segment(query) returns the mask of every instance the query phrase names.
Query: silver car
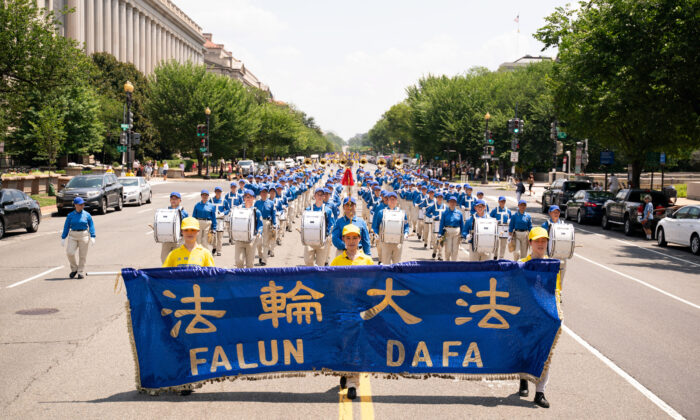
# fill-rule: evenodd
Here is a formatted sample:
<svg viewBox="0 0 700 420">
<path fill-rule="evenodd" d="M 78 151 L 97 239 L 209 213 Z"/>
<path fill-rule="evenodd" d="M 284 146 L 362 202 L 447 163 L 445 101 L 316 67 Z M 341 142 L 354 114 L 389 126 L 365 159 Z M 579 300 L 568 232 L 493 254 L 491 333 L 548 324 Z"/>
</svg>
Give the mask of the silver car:
<svg viewBox="0 0 700 420">
<path fill-rule="evenodd" d="M 144 203 L 151 203 L 152 193 L 149 183 L 142 177 L 119 177 L 118 180 L 123 186 L 123 204 L 135 204 L 140 206 Z"/>
</svg>

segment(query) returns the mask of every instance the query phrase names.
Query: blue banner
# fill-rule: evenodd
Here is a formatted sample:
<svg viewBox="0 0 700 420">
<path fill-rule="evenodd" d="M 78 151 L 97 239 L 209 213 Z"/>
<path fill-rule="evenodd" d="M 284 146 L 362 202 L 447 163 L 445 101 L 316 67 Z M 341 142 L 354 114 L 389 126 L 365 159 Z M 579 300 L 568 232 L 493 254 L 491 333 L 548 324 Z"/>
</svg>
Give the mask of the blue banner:
<svg viewBox="0 0 700 420">
<path fill-rule="evenodd" d="M 561 323 L 555 288 L 559 260 L 535 260 L 525 263 L 501 260 L 484 262 L 413 262 L 387 266 L 309 267 L 247 269 L 187 268 L 126 269 L 122 271 L 129 302 L 130 326 L 136 358 L 139 389 L 159 389 L 235 376 L 269 376 L 273 373 L 325 372 L 368 372 L 420 377 L 426 375 L 451 377 L 504 379 L 519 376 L 536 380 L 542 375 L 559 332 Z"/>
</svg>

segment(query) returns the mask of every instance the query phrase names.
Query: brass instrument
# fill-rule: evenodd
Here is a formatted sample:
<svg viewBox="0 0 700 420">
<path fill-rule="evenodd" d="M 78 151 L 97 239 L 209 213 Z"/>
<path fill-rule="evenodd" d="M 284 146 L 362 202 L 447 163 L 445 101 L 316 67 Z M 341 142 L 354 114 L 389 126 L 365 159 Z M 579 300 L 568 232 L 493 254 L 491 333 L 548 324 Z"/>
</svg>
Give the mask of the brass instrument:
<svg viewBox="0 0 700 420">
<path fill-rule="evenodd" d="M 339 164 L 342 166 L 346 166 L 347 162 L 348 162 L 346 158 L 344 157 L 340 159 Z"/>
<path fill-rule="evenodd" d="M 360 160 L 360 165 L 364 165 L 368 163 L 368 161 L 366 157 L 362 157 Z"/>
<path fill-rule="evenodd" d="M 325 158 L 321 158 L 320 160 L 320 164 L 321 166 L 325 166 L 327 164 L 327 160 Z"/>
<path fill-rule="evenodd" d="M 308 167 L 312 165 L 312 163 L 313 163 L 311 159 L 307 157 L 304 161 L 304 165 Z"/>
<path fill-rule="evenodd" d="M 377 162 L 377 166 L 381 167 L 385 167 L 387 164 L 386 159 L 384 158 L 379 158 Z"/>
<path fill-rule="evenodd" d="M 397 159 L 395 163 L 394 164 L 395 168 L 401 168 L 403 164 L 403 161 L 401 159 Z"/>
</svg>

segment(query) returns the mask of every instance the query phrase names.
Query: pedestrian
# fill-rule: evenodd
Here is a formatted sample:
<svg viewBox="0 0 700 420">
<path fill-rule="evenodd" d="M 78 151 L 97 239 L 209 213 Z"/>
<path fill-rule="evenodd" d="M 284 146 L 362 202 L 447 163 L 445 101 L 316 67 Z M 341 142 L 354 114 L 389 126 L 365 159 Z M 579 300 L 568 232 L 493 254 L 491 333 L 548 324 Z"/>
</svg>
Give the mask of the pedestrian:
<svg viewBox="0 0 700 420">
<path fill-rule="evenodd" d="M 516 182 L 516 201 L 521 201 L 521 197 L 524 192 L 526 191 L 523 183 L 521 179 L 517 177 Z"/>
<path fill-rule="evenodd" d="M 68 214 L 65 221 L 61 239 L 61 247 L 65 246 L 66 239 L 68 239 L 68 243 L 66 251 L 71 270 L 69 277 L 72 278 L 83 279 L 84 268 L 88 252 L 89 243 L 95 245 L 95 229 L 92 217 L 87 211 L 84 211 L 85 201 L 80 197 L 76 197 L 73 201 L 75 210 Z M 80 255 L 77 263 L 75 256 L 77 251 Z"/>
<path fill-rule="evenodd" d="M 473 217 L 466 220 L 463 231 L 467 233 L 468 243 L 472 243 L 474 239 L 474 231 L 475 220 L 478 218 L 491 218 L 487 212 L 487 207 L 485 201 L 481 199 L 477 199 L 474 203 L 475 213 Z M 483 252 L 479 252 L 470 247 L 470 261 L 486 261 L 494 258 L 490 254 Z"/>
<path fill-rule="evenodd" d="M 395 264 L 401 262 L 401 258 L 403 243 L 391 243 L 381 242 L 380 246 L 382 247 L 381 251 L 380 262 L 384 265 Z M 383 218 L 385 211 L 393 211 L 397 210 L 398 200 L 396 193 L 392 192 L 386 193 L 387 203 L 387 207 L 377 211 L 374 217 L 372 227 L 375 232 L 380 232 L 380 227 L 383 221 Z M 404 212 L 404 222 L 402 230 L 404 239 L 408 239 L 409 229 L 409 225 L 407 217 Z"/>
<path fill-rule="evenodd" d="M 641 222 L 644 231 L 646 235 L 646 239 L 650 240 L 652 236 L 651 225 L 653 218 L 653 209 L 652 198 L 648 193 L 644 198 L 645 206 L 644 204 L 643 214 Z"/>
<path fill-rule="evenodd" d="M 361 236 L 361 229 L 357 225 L 351 224 L 347 224 L 342 231 L 342 236 L 344 244 L 344 250 L 341 254 L 334 258 L 330 265 L 335 266 L 366 265 L 374 265 L 372 258 L 364 253 L 360 248 Z M 347 387 L 347 398 L 351 400 L 355 399 L 357 395 L 356 389 L 359 383 L 359 374 L 356 373 L 341 377 L 340 382 L 341 389 Z"/>
<path fill-rule="evenodd" d="M 535 173 L 531 172 L 528 178 L 528 185 L 529 195 L 532 196 L 532 189 L 534 182 L 534 174 Z"/>
<path fill-rule="evenodd" d="M 612 172 L 610 179 L 609 187 L 609 191 L 614 194 L 618 194 L 617 193 L 619 189 L 619 180 L 617 176 L 613 173 Z"/>
<path fill-rule="evenodd" d="M 566 222 L 560 218 L 561 212 L 559 206 L 555 205 L 551 205 L 548 210 L 548 213 L 550 218 L 543 223 L 541 227 L 547 230 L 548 234 L 551 234 L 551 226 L 554 224 L 563 224 Z M 566 271 L 566 259 L 560 259 L 560 282 L 564 282 L 563 281 Z"/>
<path fill-rule="evenodd" d="M 169 167 L 167 161 L 163 161 L 162 171 L 163 173 L 163 181 L 167 181 L 167 175 Z"/>
<path fill-rule="evenodd" d="M 274 257 L 271 250 L 271 244 L 274 240 L 274 234 L 278 227 L 278 223 L 276 215 L 275 205 L 273 201 L 269 199 L 269 190 L 274 188 L 264 184 L 260 190 L 260 199 L 256 201 L 254 205 L 260 212 L 263 223 L 263 227 L 262 238 L 257 241 L 257 247 L 259 262 L 261 266 L 266 266 L 268 256 Z"/>
<path fill-rule="evenodd" d="M 518 260 L 520 262 L 526 262 L 535 259 L 548 259 L 547 251 L 549 236 L 546 230 L 541 227 L 534 227 L 528 234 L 528 240 L 531 250 L 530 254 Z M 546 399 L 544 394 L 549 378 L 549 368 L 544 373 L 539 383 L 536 384 L 536 391 L 534 401 L 535 404 L 544 408 L 549 408 L 550 404 Z M 520 379 L 519 396 L 526 397 L 529 393 L 527 379 Z M 557 278 L 555 291 L 556 299 L 559 299 L 561 291 L 560 275 L 558 273 Z M 551 354 L 550 359 L 551 362 Z"/>
<path fill-rule="evenodd" d="M 518 205 L 518 211 L 512 215 L 509 224 L 509 233 L 511 237 L 511 241 L 515 241 L 516 245 L 515 249 L 513 250 L 514 260 L 521 258 L 527 254 L 528 248 L 528 234 L 532 228 L 532 219 L 530 214 L 526 212 L 527 202 L 524 200 L 519 200 Z"/>
<path fill-rule="evenodd" d="M 167 209 L 175 209 L 179 210 L 180 216 L 181 221 L 188 217 L 188 214 L 181 205 L 181 194 L 178 192 L 171 192 L 169 199 L 170 199 L 170 205 Z M 167 257 L 171 251 L 177 248 L 182 243 L 179 241 L 177 242 L 166 242 L 162 243 L 161 254 L 161 263 L 164 263 Z"/>
<path fill-rule="evenodd" d="M 323 188 L 317 188 L 314 193 L 315 203 L 305 209 L 308 211 L 320 212 L 324 214 L 326 235 L 324 243 L 312 246 L 307 244 L 303 248 L 303 254 L 306 267 L 307 266 L 324 266 L 327 261 L 327 252 L 326 241 L 332 241 L 332 232 L 334 221 L 333 213 L 330 207 L 326 207 L 324 201 L 325 194 Z"/>
</svg>

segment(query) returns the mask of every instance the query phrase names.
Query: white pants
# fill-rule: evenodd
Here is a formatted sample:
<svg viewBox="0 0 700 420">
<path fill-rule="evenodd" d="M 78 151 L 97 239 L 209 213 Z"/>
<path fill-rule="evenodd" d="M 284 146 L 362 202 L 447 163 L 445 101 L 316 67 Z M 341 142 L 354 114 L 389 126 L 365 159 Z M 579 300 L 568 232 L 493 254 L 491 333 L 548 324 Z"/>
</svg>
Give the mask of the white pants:
<svg viewBox="0 0 700 420">
<path fill-rule="evenodd" d="M 330 237 L 327 237 L 326 243 L 325 245 L 326 263 L 330 265 L 331 261 L 331 252 L 332 241 Z"/>
<path fill-rule="evenodd" d="M 461 229 L 457 227 L 445 227 L 445 240 L 444 244 L 445 252 L 445 261 L 456 261 L 458 257 L 460 243 L 461 241 Z"/>
<path fill-rule="evenodd" d="M 528 255 L 528 251 L 529 243 L 528 238 L 529 232 L 525 231 L 514 231 L 515 237 L 512 239 L 516 241 L 516 248 L 513 254 L 514 256 L 514 260 L 517 261 L 518 259 L 526 257 Z"/>
<path fill-rule="evenodd" d="M 497 240 L 497 244 L 496 255 L 497 255 L 499 259 L 503 259 L 504 257 L 505 252 L 507 248 L 507 242 L 508 238 L 498 238 Z"/>
<path fill-rule="evenodd" d="M 213 248 L 220 252 L 222 248 L 223 244 L 223 236 L 225 223 L 223 218 L 217 218 L 217 229 L 215 233 L 214 238 Z"/>
<path fill-rule="evenodd" d="M 71 269 L 71 272 L 77 272 L 78 275 L 83 273 L 88 252 L 90 235 L 88 230 L 84 231 L 70 231 L 68 237 L 66 252 Z M 76 261 L 76 252 L 80 253 L 77 263 Z"/>
<path fill-rule="evenodd" d="M 469 260 L 472 261 L 487 261 L 492 259 L 492 258 L 491 254 L 483 252 L 478 252 L 471 250 L 470 253 Z"/>
<path fill-rule="evenodd" d="M 262 237 L 257 240 L 257 247 L 258 257 L 262 260 L 263 264 L 267 262 L 268 252 L 270 249 L 270 244 L 272 236 L 272 228 L 270 220 L 263 220 L 263 230 Z"/>
<path fill-rule="evenodd" d="M 395 244 L 381 243 L 380 247 L 379 252 L 381 252 L 380 260 L 383 265 L 387 265 L 392 264 L 399 263 L 401 259 L 402 248 L 402 244 Z"/>
<path fill-rule="evenodd" d="M 254 266 L 255 251 L 254 247 L 256 240 L 254 239 L 253 241 L 249 242 L 236 241 L 234 249 L 235 249 L 235 263 L 237 268 L 253 268 Z"/>
<path fill-rule="evenodd" d="M 430 235 L 433 229 L 433 224 L 431 223 L 426 223 L 425 221 L 423 222 L 422 239 L 423 241 L 426 245 L 430 243 Z"/>
<path fill-rule="evenodd" d="M 304 258 L 306 266 L 324 266 L 327 260 L 327 248 L 325 244 L 318 246 L 304 246 Z"/>
<path fill-rule="evenodd" d="M 164 263 L 167 258 L 167 257 L 171 251 L 179 247 L 181 243 L 175 243 L 169 242 L 167 243 L 162 243 L 161 254 L 161 264 Z"/>
<path fill-rule="evenodd" d="M 208 240 L 208 236 L 212 223 L 210 220 L 198 220 L 200 229 L 197 235 L 197 243 L 210 251 L 212 249 L 210 244 Z"/>
</svg>

